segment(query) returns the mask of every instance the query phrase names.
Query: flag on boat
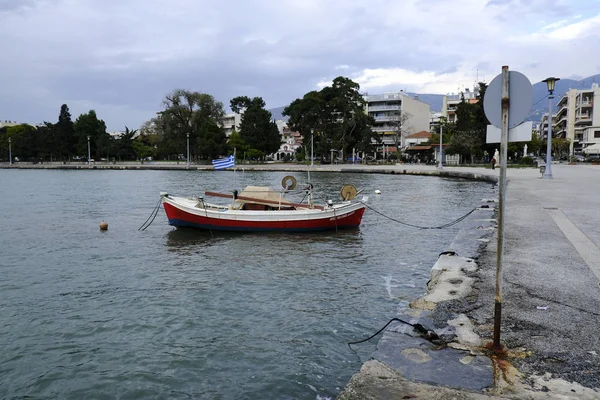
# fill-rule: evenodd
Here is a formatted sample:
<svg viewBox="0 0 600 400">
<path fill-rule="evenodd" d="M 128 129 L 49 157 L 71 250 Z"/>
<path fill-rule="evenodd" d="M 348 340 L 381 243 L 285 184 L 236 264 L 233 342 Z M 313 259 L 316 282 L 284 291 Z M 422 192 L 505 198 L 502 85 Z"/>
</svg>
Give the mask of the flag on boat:
<svg viewBox="0 0 600 400">
<path fill-rule="evenodd" d="M 235 167 L 235 161 L 234 154 L 230 156 L 222 159 L 212 160 L 212 164 L 213 164 L 215 170 L 221 170 L 223 169 Z"/>
</svg>

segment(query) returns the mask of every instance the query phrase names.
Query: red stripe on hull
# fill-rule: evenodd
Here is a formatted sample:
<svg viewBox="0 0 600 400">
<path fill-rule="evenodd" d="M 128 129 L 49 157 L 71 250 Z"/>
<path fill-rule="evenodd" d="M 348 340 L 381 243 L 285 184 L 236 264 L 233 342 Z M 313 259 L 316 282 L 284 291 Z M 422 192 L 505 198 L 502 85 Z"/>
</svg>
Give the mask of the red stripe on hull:
<svg viewBox="0 0 600 400">
<path fill-rule="evenodd" d="M 211 229 L 241 231 L 316 231 L 331 230 L 347 228 L 355 228 L 359 226 L 365 210 L 365 207 L 333 217 L 329 216 L 324 218 L 289 221 L 254 221 L 214 218 L 192 214 L 177 208 L 165 202 L 163 205 L 168 218 L 172 225 L 181 226 L 190 226 L 203 229 Z"/>
</svg>

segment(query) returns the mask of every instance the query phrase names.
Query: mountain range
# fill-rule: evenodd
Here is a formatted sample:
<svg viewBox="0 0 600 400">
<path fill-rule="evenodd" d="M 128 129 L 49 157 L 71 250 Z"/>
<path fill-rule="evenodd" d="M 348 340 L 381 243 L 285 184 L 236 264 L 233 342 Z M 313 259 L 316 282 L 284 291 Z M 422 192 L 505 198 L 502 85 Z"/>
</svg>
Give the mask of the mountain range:
<svg viewBox="0 0 600 400">
<path fill-rule="evenodd" d="M 600 73 L 580 80 L 570 79 L 562 79 L 556 82 L 555 87 L 555 97 L 553 100 L 553 106 L 555 107 L 557 103 L 566 92 L 570 89 L 586 89 L 591 87 L 593 83 L 600 83 Z M 538 82 L 533 85 L 533 104 L 531 110 L 527 119 L 533 121 L 539 121 L 544 113 L 548 113 L 548 103 L 543 99 L 547 99 L 548 93 L 546 82 Z M 436 112 L 441 112 L 444 94 L 427 94 L 407 93 L 410 95 L 417 98 L 421 101 L 430 105 L 430 110 Z M 277 120 L 288 118 L 281 115 L 285 106 L 274 108 L 269 110 L 272 114 L 273 119 Z"/>
</svg>

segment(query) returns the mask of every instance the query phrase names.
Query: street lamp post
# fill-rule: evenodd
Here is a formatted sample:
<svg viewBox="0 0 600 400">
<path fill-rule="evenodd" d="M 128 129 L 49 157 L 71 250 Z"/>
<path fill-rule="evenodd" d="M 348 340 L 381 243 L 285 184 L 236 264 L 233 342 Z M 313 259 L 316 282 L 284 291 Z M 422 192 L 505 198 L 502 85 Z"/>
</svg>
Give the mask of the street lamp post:
<svg viewBox="0 0 600 400">
<path fill-rule="evenodd" d="M 90 147 L 90 137 L 88 134 L 87 138 L 88 152 L 88 165 L 91 165 L 91 161 L 90 160 L 91 156 Z"/>
<path fill-rule="evenodd" d="M 443 126 L 440 120 L 440 136 L 439 155 L 439 160 L 438 169 L 443 169 L 442 161 L 443 157 L 442 142 L 443 130 Z"/>
<path fill-rule="evenodd" d="M 11 143 L 11 139 L 9 136 L 8 140 L 9 146 L 9 164 L 11 167 L 13 163 L 12 162 L 12 154 Z"/>
<path fill-rule="evenodd" d="M 187 138 L 187 168 L 191 167 L 190 166 L 190 155 L 189 142 L 189 138 L 190 134 L 188 133 L 186 134 Z"/>
<path fill-rule="evenodd" d="M 545 169 L 543 177 L 545 179 L 553 179 L 551 168 L 551 152 L 552 130 L 552 100 L 554 97 L 553 93 L 555 88 L 555 82 L 561 79 L 560 78 L 550 77 L 542 81 L 547 83 L 547 87 L 549 92 L 549 105 L 548 126 L 547 143 L 546 162 Z"/>
</svg>

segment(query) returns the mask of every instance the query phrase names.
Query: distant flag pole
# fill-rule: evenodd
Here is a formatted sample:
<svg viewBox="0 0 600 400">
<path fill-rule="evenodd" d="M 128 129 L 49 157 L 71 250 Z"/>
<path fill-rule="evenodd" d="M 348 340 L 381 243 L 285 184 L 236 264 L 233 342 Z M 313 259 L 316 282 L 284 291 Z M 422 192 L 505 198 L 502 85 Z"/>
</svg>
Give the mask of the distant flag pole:
<svg viewBox="0 0 600 400">
<path fill-rule="evenodd" d="M 237 188 L 236 170 L 235 161 L 236 153 L 236 149 L 234 146 L 233 160 L 234 158 L 234 188 Z"/>
</svg>

